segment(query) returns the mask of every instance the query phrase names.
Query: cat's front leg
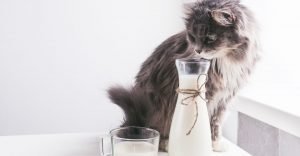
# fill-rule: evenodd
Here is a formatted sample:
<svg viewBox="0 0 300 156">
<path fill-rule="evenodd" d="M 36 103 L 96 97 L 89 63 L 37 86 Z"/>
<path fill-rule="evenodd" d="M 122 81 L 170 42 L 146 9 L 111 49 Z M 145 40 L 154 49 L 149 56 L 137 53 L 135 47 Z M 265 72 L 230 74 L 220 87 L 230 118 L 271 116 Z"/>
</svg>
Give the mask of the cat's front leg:
<svg viewBox="0 0 300 156">
<path fill-rule="evenodd" d="M 224 142 L 222 140 L 222 125 L 223 119 L 225 115 L 226 111 L 224 106 L 219 106 L 214 112 L 211 117 L 210 123 L 211 127 L 211 131 L 212 141 L 213 150 L 216 152 L 223 152 L 227 151 L 228 147 L 228 145 Z"/>
</svg>

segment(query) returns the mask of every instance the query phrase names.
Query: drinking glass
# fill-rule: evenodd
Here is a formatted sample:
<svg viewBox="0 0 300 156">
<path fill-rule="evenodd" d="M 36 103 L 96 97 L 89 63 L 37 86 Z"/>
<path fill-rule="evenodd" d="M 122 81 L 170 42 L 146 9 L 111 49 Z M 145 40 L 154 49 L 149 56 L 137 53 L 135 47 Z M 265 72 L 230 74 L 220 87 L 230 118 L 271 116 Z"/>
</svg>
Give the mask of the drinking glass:
<svg viewBox="0 0 300 156">
<path fill-rule="evenodd" d="M 158 131 L 149 128 L 141 127 L 136 127 L 133 126 L 129 127 L 124 127 L 111 130 L 108 136 L 102 137 L 101 140 L 100 146 L 101 152 L 101 156 L 106 156 L 110 155 L 111 156 L 157 156 L 158 154 L 159 141 L 160 135 Z M 106 149 L 105 144 L 107 140 L 108 140 L 110 148 L 110 152 L 107 152 L 103 149 Z"/>
</svg>

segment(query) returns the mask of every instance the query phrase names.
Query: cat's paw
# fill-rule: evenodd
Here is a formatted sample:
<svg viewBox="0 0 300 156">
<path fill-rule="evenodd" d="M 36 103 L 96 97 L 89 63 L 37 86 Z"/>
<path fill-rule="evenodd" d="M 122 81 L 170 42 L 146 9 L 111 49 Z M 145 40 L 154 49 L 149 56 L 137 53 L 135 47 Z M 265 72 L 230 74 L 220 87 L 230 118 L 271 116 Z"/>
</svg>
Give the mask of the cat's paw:
<svg viewBox="0 0 300 156">
<path fill-rule="evenodd" d="M 159 150 L 162 152 L 168 152 L 168 140 L 162 139 L 159 146 Z"/>
<path fill-rule="evenodd" d="M 169 143 L 168 139 L 165 144 L 166 144 L 165 149 L 166 152 L 168 152 Z"/>
<path fill-rule="evenodd" d="M 229 146 L 228 143 L 225 142 L 221 140 L 217 141 L 213 141 L 212 146 L 213 146 L 213 150 L 216 152 L 224 152 L 228 151 Z"/>
</svg>

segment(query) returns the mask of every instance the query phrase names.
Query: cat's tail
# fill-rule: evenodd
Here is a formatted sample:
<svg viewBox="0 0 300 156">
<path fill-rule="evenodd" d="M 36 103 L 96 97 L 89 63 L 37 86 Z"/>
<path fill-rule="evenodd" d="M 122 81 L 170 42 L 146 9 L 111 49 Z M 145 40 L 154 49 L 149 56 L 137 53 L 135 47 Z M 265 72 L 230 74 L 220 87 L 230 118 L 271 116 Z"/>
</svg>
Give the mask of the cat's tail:
<svg viewBox="0 0 300 156">
<path fill-rule="evenodd" d="M 109 98 L 110 98 L 112 102 L 119 106 L 124 111 L 125 117 L 124 122 L 122 126 L 136 126 L 145 127 L 148 119 L 148 115 L 150 114 L 151 110 L 150 100 L 147 97 L 142 89 L 136 88 L 131 88 L 127 89 L 123 87 L 119 86 L 115 86 L 108 89 Z"/>
</svg>

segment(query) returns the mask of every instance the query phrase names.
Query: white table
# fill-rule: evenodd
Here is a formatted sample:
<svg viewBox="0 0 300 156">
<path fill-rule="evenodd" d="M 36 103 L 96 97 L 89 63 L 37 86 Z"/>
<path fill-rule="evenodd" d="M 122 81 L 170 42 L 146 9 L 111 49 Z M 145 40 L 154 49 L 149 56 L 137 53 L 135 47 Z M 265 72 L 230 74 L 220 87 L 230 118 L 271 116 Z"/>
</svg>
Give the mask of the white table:
<svg viewBox="0 0 300 156">
<path fill-rule="evenodd" d="M 227 144 L 228 142 L 229 147 L 228 151 L 220 153 L 221 152 L 214 152 L 214 155 L 212 156 L 252 156 L 246 152 L 232 143 L 225 139 L 224 140 Z M 166 153 L 160 153 L 160 155 L 158 156 L 168 156 L 168 154 Z"/>
<path fill-rule="evenodd" d="M 32 135 L 10 136 L 0 136 L 0 156 L 100 156 L 99 146 L 100 136 L 103 136 L 103 134 L 95 133 L 81 133 L 79 134 L 61 134 L 39 135 Z M 225 153 L 215 153 L 215 156 L 251 156 L 236 146 L 229 142 L 228 142 L 230 146 L 229 151 Z M 167 156 L 167 153 L 160 153 L 160 156 Z"/>
</svg>

